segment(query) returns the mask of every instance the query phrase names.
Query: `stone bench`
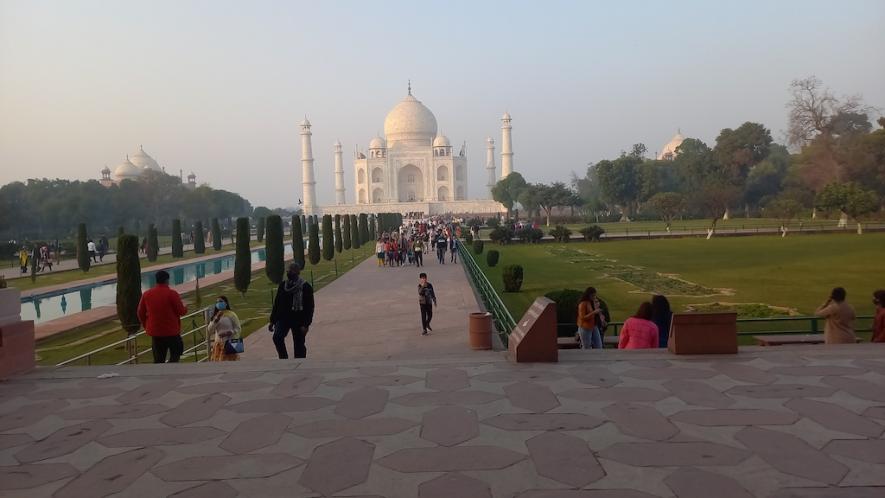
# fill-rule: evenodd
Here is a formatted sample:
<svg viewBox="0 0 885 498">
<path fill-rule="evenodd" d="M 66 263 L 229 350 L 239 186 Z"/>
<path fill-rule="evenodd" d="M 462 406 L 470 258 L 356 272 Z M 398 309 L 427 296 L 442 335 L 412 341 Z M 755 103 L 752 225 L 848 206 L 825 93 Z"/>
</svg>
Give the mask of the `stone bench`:
<svg viewBox="0 0 885 498">
<path fill-rule="evenodd" d="M 819 334 L 778 334 L 760 335 L 752 336 L 759 346 L 764 346 L 794 345 L 811 344 L 825 344 L 825 335 L 821 333 Z M 863 342 L 862 338 L 856 338 L 857 343 Z"/>
</svg>

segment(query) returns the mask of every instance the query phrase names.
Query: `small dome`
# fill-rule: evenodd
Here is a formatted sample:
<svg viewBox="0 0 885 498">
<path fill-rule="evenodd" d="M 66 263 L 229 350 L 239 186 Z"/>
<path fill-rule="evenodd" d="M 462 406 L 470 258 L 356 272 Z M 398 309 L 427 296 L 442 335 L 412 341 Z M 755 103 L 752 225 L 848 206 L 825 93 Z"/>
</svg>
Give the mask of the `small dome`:
<svg viewBox="0 0 885 498">
<path fill-rule="evenodd" d="M 386 140 L 383 138 L 379 136 L 372 139 L 369 144 L 369 148 L 372 149 L 381 149 L 386 148 Z"/>
<path fill-rule="evenodd" d="M 512 119 L 510 113 L 505 111 L 505 112 L 502 117 L 502 120 L 510 120 Z"/>
<path fill-rule="evenodd" d="M 658 155 L 657 160 L 671 160 L 675 158 L 677 153 L 676 149 L 681 145 L 685 138 L 683 136 L 679 130 L 676 135 L 666 144 Z"/>
<path fill-rule="evenodd" d="M 140 169 L 158 171 L 162 171 L 162 169 L 156 161 L 143 150 L 142 146 L 139 146 L 139 150 L 134 153 L 130 158 L 130 162 Z"/>
<path fill-rule="evenodd" d="M 118 182 L 126 179 L 136 179 L 140 177 L 142 170 L 130 161 L 128 155 L 127 155 L 125 160 L 118 165 L 114 170 L 114 177 Z"/>
<path fill-rule="evenodd" d="M 300 126 L 305 127 L 303 126 L 310 127 L 311 125 L 311 124 L 305 115 L 305 119 L 300 123 Z"/>
<path fill-rule="evenodd" d="M 111 172 L 110 168 L 106 166 L 101 170 L 102 175 L 103 174 L 105 174 L 109 175 Z"/>
<path fill-rule="evenodd" d="M 432 145 L 434 146 L 432 147 L 450 147 L 451 145 L 449 140 L 446 136 L 442 135 L 438 135 L 434 140 Z"/>
<path fill-rule="evenodd" d="M 192 172 L 186 177 L 190 180 L 195 180 L 196 176 L 195 173 Z"/>
<path fill-rule="evenodd" d="M 418 100 L 409 94 L 387 114 L 384 125 L 384 134 L 391 144 L 400 141 L 415 141 L 429 144 L 437 134 L 437 121 L 432 112 Z"/>
</svg>

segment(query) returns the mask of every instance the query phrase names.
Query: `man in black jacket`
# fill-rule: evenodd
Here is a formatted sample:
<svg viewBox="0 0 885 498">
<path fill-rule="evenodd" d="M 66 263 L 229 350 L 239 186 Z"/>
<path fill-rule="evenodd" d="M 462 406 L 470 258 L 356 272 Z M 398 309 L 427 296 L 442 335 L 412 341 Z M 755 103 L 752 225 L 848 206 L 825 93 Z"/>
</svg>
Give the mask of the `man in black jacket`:
<svg viewBox="0 0 885 498">
<path fill-rule="evenodd" d="M 428 282 L 426 273 L 420 273 L 419 277 L 418 292 L 422 324 L 422 335 L 428 335 L 428 330 L 432 331 L 430 324 L 433 314 L 433 308 L 437 303 L 435 293 L 432 285 Z"/>
<path fill-rule="evenodd" d="M 305 342 L 307 333 L 312 322 L 314 311 L 314 301 L 313 290 L 310 284 L 300 278 L 301 267 L 296 263 L 290 263 L 287 273 L 287 278 L 279 285 L 270 316 L 268 330 L 273 333 L 273 340 L 280 359 L 287 359 L 288 355 L 285 345 L 285 338 L 291 328 L 294 344 L 293 358 L 305 358 L 307 352 Z"/>
</svg>

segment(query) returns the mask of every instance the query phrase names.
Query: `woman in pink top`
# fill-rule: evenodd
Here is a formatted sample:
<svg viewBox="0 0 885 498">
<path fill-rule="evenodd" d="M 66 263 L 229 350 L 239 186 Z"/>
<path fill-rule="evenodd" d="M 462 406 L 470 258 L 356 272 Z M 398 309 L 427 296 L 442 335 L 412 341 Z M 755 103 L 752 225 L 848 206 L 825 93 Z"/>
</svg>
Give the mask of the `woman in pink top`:
<svg viewBox="0 0 885 498">
<path fill-rule="evenodd" d="M 643 302 L 634 316 L 627 319 L 621 329 L 618 349 L 633 349 L 654 348 L 658 348 L 658 335 L 659 333 L 657 325 L 651 320 L 653 309 L 651 302 Z"/>
</svg>

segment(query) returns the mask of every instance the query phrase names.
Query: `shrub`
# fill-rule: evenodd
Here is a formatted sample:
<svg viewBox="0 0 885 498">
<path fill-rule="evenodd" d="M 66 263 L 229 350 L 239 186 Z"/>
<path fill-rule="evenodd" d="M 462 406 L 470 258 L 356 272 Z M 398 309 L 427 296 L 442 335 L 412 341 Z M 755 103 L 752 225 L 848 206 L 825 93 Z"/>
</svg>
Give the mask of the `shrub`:
<svg viewBox="0 0 885 498">
<path fill-rule="evenodd" d="M 299 216 L 292 216 L 291 234 L 292 236 L 293 261 L 299 265 L 302 270 L 305 266 L 305 251 L 304 238 Z"/>
<path fill-rule="evenodd" d="M 157 261 L 159 248 L 158 231 L 154 224 L 149 224 L 148 228 L 147 239 L 146 256 L 148 261 L 153 262 Z"/>
<path fill-rule="evenodd" d="M 599 241 L 601 237 L 605 232 L 603 228 L 599 226 L 594 224 L 586 227 L 580 230 L 580 232 L 584 237 L 584 241 Z"/>
<path fill-rule="evenodd" d="M 482 240 L 475 240 L 473 243 L 473 247 L 474 253 L 478 255 L 482 253 L 484 248 L 484 244 Z"/>
<path fill-rule="evenodd" d="M 275 284 L 282 282 L 284 270 L 283 225 L 280 215 L 272 215 L 267 217 L 266 224 L 265 251 L 266 260 L 265 269 L 268 279 Z"/>
<path fill-rule="evenodd" d="M 202 221 L 196 221 L 194 229 L 194 252 L 197 254 L 205 254 L 205 237 L 203 225 Z"/>
<path fill-rule="evenodd" d="M 341 253 L 343 249 L 342 237 L 341 224 L 341 216 L 337 213 L 334 217 L 334 244 L 335 252 Z"/>
<path fill-rule="evenodd" d="M 522 286 L 524 274 L 522 265 L 508 265 L 503 268 L 502 276 L 505 292 L 519 292 Z"/>
<path fill-rule="evenodd" d="M 359 230 L 358 223 L 358 219 L 356 215 L 350 215 L 351 235 L 351 244 L 353 249 L 359 249 L 361 245 L 360 235 Z"/>
<path fill-rule="evenodd" d="M 86 224 L 81 222 L 78 226 L 76 254 L 79 268 L 84 272 L 88 272 L 91 265 L 91 259 L 88 250 L 87 244 L 88 244 Z"/>
<path fill-rule="evenodd" d="M 234 279 L 235 287 L 243 296 L 248 289 L 251 279 L 251 261 L 250 238 L 250 227 L 249 218 L 241 217 L 236 220 L 236 250 L 234 272 Z"/>
<path fill-rule="evenodd" d="M 497 217 L 491 217 L 486 220 L 485 223 L 489 228 L 497 228 L 500 224 L 500 222 Z"/>
<path fill-rule="evenodd" d="M 577 310 L 582 291 L 574 289 L 562 289 L 547 293 L 545 296 L 555 302 L 557 306 L 557 323 L 576 323 Z"/>
<path fill-rule="evenodd" d="M 363 245 L 369 242 L 368 215 L 363 213 L 358 216 L 358 231 L 360 239 L 360 245 Z"/>
<path fill-rule="evenodd" d="M 558 242 L 569 242 L 572 231 L 566 227 L 561 225 L 559 225 L 550 230 L 549 234 Z"/>
<path fill-rule="evenodd" d="M 256 233 L 257 241 L 262 242 L 264 239 L 265 233 L 266 221 L 265 217 L 259 217 L 256 223 Z M 294 217 L 293 220 L 294 222 Z"/>
<path fill-rule="evenodd" d="M 486 256 L 486 262 L 489 267 L 493 267 L 497 265 L 498 261 L 499 261 L 500 255 L 499 251 L 495 250 L 490 250 Z"/>
<path fill-rule="evenodd" d="M 351 227 L 351 221 L 350 216 L 345 214 L 343 217 L 342 237 L 343 243 L 343 249 L 350 250 L 352 246 L 351 236 L 352 232 Z"/>
<path fill-rule="evenodd" d="M 211 223 L 211 230 L 213 249 L 217 251 L 221 250 L 222 246 L 222 233 L 218 218 L 212 218 Z"/>
<path fill-rule="evenodd" d="M 137 315 L 137 308 L 142 295 L 141 288 L 141 272 L 139 256 L 139 241 L 136 235 L 123 235 L 118 238 L 117 243 L 116 266 L 117 273 L 116 300 L 117 315 L 123 329 L 130 335 L 134 334 L 141 328 Z"/>
<path fill-rule="evenodd" d="M 322 219 L 322 233 L 323 237 L 322 252 L 322 258 L 328 261 L 333 259 L 335 253 L 334 246 L 333 224 L 331 215 L 324 215 Z"/>
<path fill-rule="evenodd" d="M 492 230 L 489 236 L 492 241 L 502 245 L 508 244 L 513 237 L 513 231 L 507 226 L 500 225 L 502 226 L 498 226 Z"/>
<path fill-rule="evenodd" d="M 308 228 L 308 259 L 311 264 L 315 265 L 319 263 L 321 258 L 319 242 L 319 227 L 317 223 L 311 222 Z"/>
<path fill-rule="evenodd" d="M 515 232 L 515 235 L 520 241 L 528 243 L 536 243 L 540 241 L 543 237 L 543 232 L 541 229 L 530 227 L 525 227 Z"/>
<path fill-rule="evenodd" d="M 183 246 L 181 234 L 181 223 L 180 219 L 172 219 L 172 244 L 171 251 L 173 258 L 179 258 L 183 257 Z"/>
</svg>

